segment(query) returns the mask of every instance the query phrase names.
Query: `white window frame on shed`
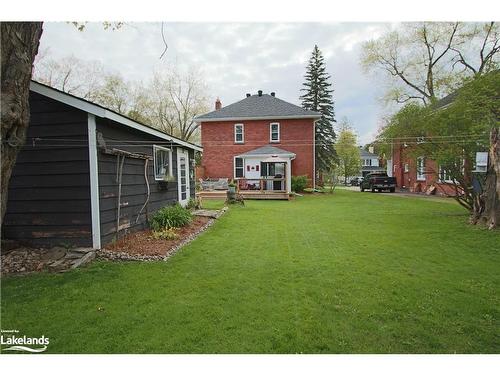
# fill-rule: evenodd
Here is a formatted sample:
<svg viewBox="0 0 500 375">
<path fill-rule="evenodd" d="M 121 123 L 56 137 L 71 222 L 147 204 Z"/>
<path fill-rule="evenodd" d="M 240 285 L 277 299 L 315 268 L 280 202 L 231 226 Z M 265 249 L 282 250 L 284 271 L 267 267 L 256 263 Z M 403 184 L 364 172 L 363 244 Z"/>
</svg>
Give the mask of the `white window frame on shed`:
<svg viewBox="0 0 500 375">
<path fill-rule="evenodd" d="M 172 165 L 172 151 L 171 149 L 156 145 L 153 145 L 154 176 L 156 181 L 162 181 L 164 180 L 165 174 L 161 175 L 157 174 L 157 151 L 164 152 L 166 152 L 168 156 L 168 176 L 173 176 Z"/>
<path fill-rule="evenodd" d="M 421 157 L 417 157 L 416 162 L 416 180 L 419 181 L 424 181 L 426 180 L 425 171 L 425 157 L 423 156 L 419 156 Z"/>
<path fill-rule="evenodd" d="M 280 123 L 276 122 L 272 122 L 271 124 L 270 122 L 270 143 L 279 143 L 280 141 Z M 277 125 L 277 131 L 275 131 L 273 132 L 273 125 Z M 278 133 L 277 134 L 277 139 L 273 139 L 273 133 Z"/>
<path fill-rule="evenodd" d="M 238 143 L 239 144 L 244 143 L 244 124 L 240 123 L 236 123 L 238 124 L 234 124 L 234 143 Z M 237 136 L 240 135 L 241 133 L 241 140 L 238 140 Z M 241 132 L 238 132 L 238 128 L 242 129 L 241 130 Z"/>
</svg>

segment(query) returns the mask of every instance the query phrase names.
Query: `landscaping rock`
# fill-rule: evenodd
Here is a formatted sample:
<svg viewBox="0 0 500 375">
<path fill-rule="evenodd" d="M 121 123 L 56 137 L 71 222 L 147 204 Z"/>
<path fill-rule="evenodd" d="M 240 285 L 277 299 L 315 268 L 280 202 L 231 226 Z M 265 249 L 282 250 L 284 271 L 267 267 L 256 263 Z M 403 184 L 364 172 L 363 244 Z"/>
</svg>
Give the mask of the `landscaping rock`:
<svg viewBox="0 0 500 375">
<path fill-rule="evenodd" d="M 72 263 L 71 268 L 75 268 L 80 267 L 89 263 L 94 259 L 95 259 L 96 255 L 95 251 L 89 251 L 91 252 L 86 252 L 83 256 Z"/>
<path fill-rule="evenodd" d="M 95 251 L 91 248 L 76 248 L 68 250 L 59 246 L 48 249 L 19 247 L 8 252 L 1 252 L 1 274 L 14 273 L 20 273 L 39 272 L 47 269 L 52 272 L 65 272 L 71 268 L 75 268 L 88 263 L 95 258 Z"/>
<path fill-rule="evenodd" d="M 63 247 L 56 247 L 42 251 L 41 260 L 46 261 L 53 261 L 58 260 L 62 258 L 66 255 L 67 250 Z"/>
</svg>

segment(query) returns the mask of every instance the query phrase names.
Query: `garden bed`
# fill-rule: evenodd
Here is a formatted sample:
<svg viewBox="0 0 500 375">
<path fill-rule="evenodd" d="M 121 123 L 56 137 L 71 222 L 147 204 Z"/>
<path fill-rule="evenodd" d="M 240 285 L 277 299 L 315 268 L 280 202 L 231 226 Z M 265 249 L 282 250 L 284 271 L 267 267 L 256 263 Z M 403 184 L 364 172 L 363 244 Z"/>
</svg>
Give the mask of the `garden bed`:
<svg viewBox="0 0 500 375">
<path fill-rule="evenodd" d="M 113 243 L 108 245 L 97 254 L 101 257 L 114 260 L 162 260 L 167 258 L 180 248 L 188 243 L 212 224 L 214 219 L 207 217 L 195 216 L 190 224 L 177 230 L 179 236 L 176 240 L 158 239 L 153 238 L 151 230 L 146 230 L 133 233 L 128 235 Z"/>
</svg>

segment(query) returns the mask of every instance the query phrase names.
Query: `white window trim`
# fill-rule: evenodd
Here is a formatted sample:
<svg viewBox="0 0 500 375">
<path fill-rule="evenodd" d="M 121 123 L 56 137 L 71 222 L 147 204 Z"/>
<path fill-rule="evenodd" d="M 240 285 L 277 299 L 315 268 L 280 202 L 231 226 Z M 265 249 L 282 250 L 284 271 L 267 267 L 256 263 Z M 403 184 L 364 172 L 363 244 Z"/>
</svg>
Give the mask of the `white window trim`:
<svg viewBox="0 0 500 375">
<path fill-rule="evenodd" d="M 88 131 L 89 153 L 90 186 L 91 202 L 92 239 L 92 245 L 94 249 L 101 249 L 100 213 L 99 198 L 99 186 L 98 163 L 96 135 L 96 120 L 95 115 L 88 113 Z"/>
<path fill-rule="evenodd" d="M 270 143 L 279 143 L 281 138 L 280 129 L 280 123 L 276 122 L 272 122 L 269 127 L 270 131 Z M 278 127 L 278 138 L 277 140 L 273 140 L 272 137 L 272 127 L 273 125 L 277 125 Z"/>
<path fill-rule="evenodd" d="M 154 171 L 154 176 L 156 181 L 163 181 L 164 179 L 156 176 L 156 169 L 157 171 L 156 165 L 157 161 L 156 160 L 156 151 L 157 149 L 162 150 L 168 152 L 169 158 L 169 176 L 173 176 L 172 165 L 172 151 L 171 149 L 156 145 L 153 145 L 153 153 Z"/>
<path fill-rule="evenodd" d="M 442 179 L 441 177 L 443 172 L 444 172 L 441 166 L 439 166 L 438 177 L 439 182 L 444 183 L 454 183 L 454 180 L 449 178 Z M 446 177 L 448 177 L 447 174 L 446 172 Z"/>
<path fill-rule="evenodd" d="M 416 180 L 419 181 L 424 181 L 426 180 L 425 171 L 425 157 L 421 156 L 422 157 L 417 157 L 416 170 Z M 422 167 L 420 172 L 419 164 L 419 160 L 422 160 Z M 421 174 L 419 173 L 422 172 Z"/>
<path fill-rule="evenodd" d="M 236 123 L 238 124 L 234 124 L 234 143 L 236 143 L 240 144 L 244 143 L 245 136 L 244 135 L 244 124 L 242 123 Z M 240 125 L 241 127 L 242 140 L 240 141 L 238 141 L 236 137 L 237 134 L 236 130 Z"/>
<path fill-rule="evenodd" d="M 233 159 L 233 178 L 236 179 L 245 178 L 245 159 L 241 157 L 237 156 L 234 156 Z M 242 166 L 241 168 L 243 172 L 243 176 L 241 177 L 236 177 L 236 159 L 242 159 Z"/>
</svg>

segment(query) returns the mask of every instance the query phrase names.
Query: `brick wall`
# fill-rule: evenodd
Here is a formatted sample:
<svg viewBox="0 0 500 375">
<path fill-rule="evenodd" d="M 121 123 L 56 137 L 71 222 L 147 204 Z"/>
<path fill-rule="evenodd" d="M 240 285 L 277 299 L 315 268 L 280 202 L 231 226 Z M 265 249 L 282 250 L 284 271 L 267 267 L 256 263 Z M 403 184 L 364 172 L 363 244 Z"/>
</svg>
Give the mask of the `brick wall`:
<svg viewBox="0 0 500 375">
<path fill-rule="evenodd" d="M 417 172 L 416 157 L 410 155 L 410 150 L 400 145 L 395 145 L 393 151 L 393 176 L 396 177 L 398 188 L 405 188 L 412 192 L 424 192 L 431 186 L 436 186 L 436 194 L 440 195 L 453 196 L 455 193 L 454 185 L 443 183 L 439 182 L 439 167 L 436 161 L 425 157 L 424 166 L 424 172 L 425 179 L 417 180 Z M 408 164 L 408 171 L 405 173 L 405 164 Z"/>
<path fill-rule="evenodd" d="M 204 177 L 218 178 L 234 178 L 233 166 L 234 156 L 241 154 L 266 145 L 271 145 L 295 153 L 297 158 L 291 162 L 292 175 L 307 175 L 312 185 L 314 150 L 313 146 L 314 134 L 313 119 L 285 119 L 281 120 L 266 120 L 207 122 L 201 123 L 201 141 L 203 149 L 202 165 L 204 169 Z M 234 123 L 244 123 L 244 144 L 234 144 Z M 270 122 L 280 122 L 280 142 L 270 142 Z"/>
</svg>

